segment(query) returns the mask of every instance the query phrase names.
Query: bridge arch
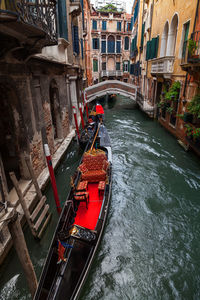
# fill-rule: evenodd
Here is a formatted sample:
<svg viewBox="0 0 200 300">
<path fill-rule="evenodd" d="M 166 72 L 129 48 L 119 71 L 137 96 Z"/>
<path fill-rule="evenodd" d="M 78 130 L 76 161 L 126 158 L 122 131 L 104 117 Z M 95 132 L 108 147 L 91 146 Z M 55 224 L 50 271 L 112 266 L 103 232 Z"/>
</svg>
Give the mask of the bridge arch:
<svg viewBox="0 0 200 300">
<path fill-rule="evenodd" d="M 102 97 L 106 95 L 119 94 L 121 95 L 129 98 L 136 102 L 137 92 L 137 87 L 134 85 L 126 83 L 121 81 L 115 80 L 107 80 L 91 86 L 85 89 L 85 90 L 87 97 L 87 102 L 90 102 L 94 100 L 99 97 Z"/>
</svg>

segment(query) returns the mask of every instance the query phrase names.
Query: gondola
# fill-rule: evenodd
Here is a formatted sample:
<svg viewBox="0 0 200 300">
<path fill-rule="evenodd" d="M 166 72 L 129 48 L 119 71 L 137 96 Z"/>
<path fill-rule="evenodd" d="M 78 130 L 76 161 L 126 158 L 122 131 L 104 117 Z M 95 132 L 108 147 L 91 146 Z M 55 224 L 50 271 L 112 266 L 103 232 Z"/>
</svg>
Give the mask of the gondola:
<svg viewBox="0 0 200 300">
<path fill-rule="evenodd" d="M 87 124 L 85 129 L 81 132 L 79 142 L 80 147 L 84 150 L 88 143 L 90 144 L 90 143 L 92 144 L 93 139 L 96 133 L 98 126 L 98 124 L 104 120 L 104 111 L 102 106 L 98 103 L 93 107 L 93 108 L 91 112 L 90 113 Z"/>
<path fill-rule="evenodd" d="M 105 124 L 99 123 L 93 142 L 90 148 L 86 149 L 82 157 L 77 171 L 71 180 L 71 189 L 68 196 L 62 211 L 46 260 L 34 299 L 37 300 L 52 299 L 73 300 L 78 298 L 89 271 L 100 241 L 105 224 L 111 194 L 112 172 L 112 156 L 110 139 Z"/>
</svg>

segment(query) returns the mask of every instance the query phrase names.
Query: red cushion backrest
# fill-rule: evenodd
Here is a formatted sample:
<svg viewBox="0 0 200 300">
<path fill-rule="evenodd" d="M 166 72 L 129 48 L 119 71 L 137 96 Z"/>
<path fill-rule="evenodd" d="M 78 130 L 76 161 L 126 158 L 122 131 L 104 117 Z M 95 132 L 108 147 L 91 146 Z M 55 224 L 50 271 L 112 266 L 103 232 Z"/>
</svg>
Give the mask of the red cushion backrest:
<svg viewBox="0 0 200 300">
<path fill-rule="evenodd" d="M 87 169 L 90 170 L 101 170 L 103 167 L 103 161 L 107 159 L 105 154 L 98 154 L 94 156 L 95 155 L 85 154 L 83 158 L 83 161 L 86 166 Z"/>
</svg>

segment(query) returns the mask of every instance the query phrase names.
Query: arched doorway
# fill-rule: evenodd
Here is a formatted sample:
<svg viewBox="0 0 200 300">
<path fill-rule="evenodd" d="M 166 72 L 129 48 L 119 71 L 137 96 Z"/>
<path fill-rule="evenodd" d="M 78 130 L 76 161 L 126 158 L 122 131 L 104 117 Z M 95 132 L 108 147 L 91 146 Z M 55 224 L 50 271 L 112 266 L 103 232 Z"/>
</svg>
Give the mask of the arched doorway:
<svg viewBox="0 0 200 300">
<path fill-rule="evenodd" d="M 167 21 L 164 27 L 164 30 L 162 36 L 161 42 L 160 57 L 164 57 L 166 56 L 167 46 L 168 36 L 169 28 L 169 24 Z"/>
<path fill-rule="evenodd" d="M 6 178 L 8 190 L 9 191 L 12 189 L 13 185 L 9 175 L 9 172 L 13 171 L 15 174 L 18 180 L 21 178 L 20 167 L 20 136 L 19 113 L 17 107 L 18 100 L 16 95 L 16 91 L 12 89 L 9 85 L 0 83 L 0 103 L 1 107 L 0 112 L 0 151 Z"/>
<path fill-rule="evenodd" d="M 61 114 L 60 109 L 59 94 L 56 82 L 55 80 L 52 80 L 50 86 L 50 92 L 49 90 L 50 96 L 50 103 L 51 113 L 52 123 L 53 129 L 54 139 L 61 139 L 63 136 L 62 131 Z"/>
<path fill-rule="evenodd" d="M 169 34 L 167 45 L 167 51 L 166 55 L 169 56 L 174 56 L 175 52 L 176 41 L 177 33 L 178 21 L 178 17 L 176 13 L 173 17 L 170 25 Z"/>
</svg>

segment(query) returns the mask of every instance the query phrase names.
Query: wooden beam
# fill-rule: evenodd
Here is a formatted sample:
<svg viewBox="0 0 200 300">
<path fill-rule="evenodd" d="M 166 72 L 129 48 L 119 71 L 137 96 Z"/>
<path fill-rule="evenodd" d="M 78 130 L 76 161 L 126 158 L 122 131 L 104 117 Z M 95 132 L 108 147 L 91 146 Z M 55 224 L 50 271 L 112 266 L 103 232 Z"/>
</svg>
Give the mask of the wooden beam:
<svg viewBox="0 0 200 300">
<path fill-rule="evenodd" d="M 46 200 L 46 198 L 47 197 L 43 196 L 39 203 L 37 205 L 30 217 L 31 221 L 33 222 L 41 209 L 44 205 Z"/>
<path fill-rule="evenodd" d="M 24 198 L 21 190 L 19 186 L 18 182 L 14 173 L 15 172 L 10 172 L 9 174 L 12 181 L 16 190 L 18 197 L 19 197 L 19 201 L 22 207 L 28 224 L 34 237 L 36 237 L 37 236 L 32 223 L 30 217 L 30 213 L 28 209 Z"/>
<path fill-rule="evenodd" d="M 35 272 L 29 255 L 27 247 L 22 229 L 19 221 L 17 212 L 15 211 L 13 216 L 11 220 L 8 224 L 8 226 L 12 239 L 15 248 L 20 261 L 24 271 L 28 283 L 29 289 L 33 300 L 37 287 L 37 280 Z"/>
<path fill-rule="evenodd" d="M 34 185 L 36 190 L 36 192 L 40 200 L 42 198 L 42 194 L 38 184 L 37 179 L 34 172 L 30 159 L 30 157 L 25 153 L 24 152 L 25 160 L 25 161 L 27 165 L 29 171 Z"/>
</svg>

